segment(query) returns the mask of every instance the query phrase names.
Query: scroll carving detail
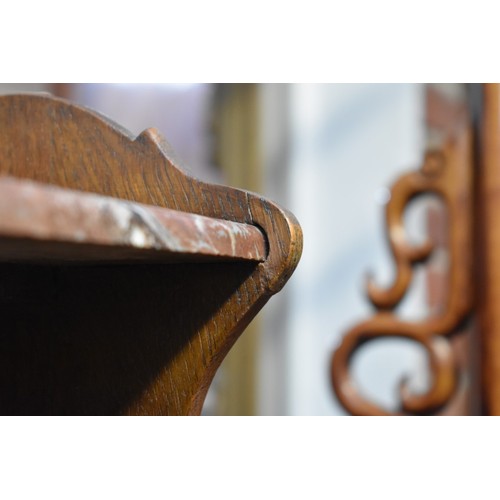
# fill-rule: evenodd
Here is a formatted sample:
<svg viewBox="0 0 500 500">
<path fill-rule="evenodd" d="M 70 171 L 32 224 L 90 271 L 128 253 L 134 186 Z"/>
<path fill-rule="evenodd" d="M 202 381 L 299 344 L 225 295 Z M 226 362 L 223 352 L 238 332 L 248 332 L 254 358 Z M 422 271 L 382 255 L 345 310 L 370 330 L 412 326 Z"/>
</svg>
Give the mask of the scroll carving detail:
<svg viewBox="0 0 500 500">
<path fill-rule="evenodd" d="M 396 277 L 392 285 L 386 289 L 379 288 L 369 279 L 367 285 L 368 297 L 377 310 L 373 317 L 358 324 L 347 332 L 331 359 L 331 380 L 338 399 L 349 412 L 356 415 L 387 415 L 391 413 L 363 397 L 357 388 L 350 373 L 350 361 L 357 348 L 368 341 L 381 337 L 396 337 L 409 339 L 420 343 L 428 354 L 431 383 L 427 392 L 423 394 L 412 394 L 405 380 L 400 384 L 401 411 L 396 414 L 422 414 L 431 413 L 446 403 L 453 394 L 457 384 L 457 374 L 449 337 L 466 318 L 471 308 L 471 252 L 472 184 L 471 135 L 466 129 L 452 141 L 446 144 L 442 150 L 427 153 L 422 168 L 418 171 L 407 173 L 397 180 L 391 190 L 391 198 L 386 208 L 387 233 L 396 268 Z M 419 322 L 403 322 L 393 311 L 405 295 L 412 280 L 414 266 L 425 261 L 432 254 L 433 246 L 431 240 L 419 246 L 412 246 L 408 241 L 404 225 L 404 211 L 410 200 L 426 194 L 434 194 L 441 198 L 445 204 L 449 215 L 449 253 L 448 296 L 442 313 Z"/>
</svg>

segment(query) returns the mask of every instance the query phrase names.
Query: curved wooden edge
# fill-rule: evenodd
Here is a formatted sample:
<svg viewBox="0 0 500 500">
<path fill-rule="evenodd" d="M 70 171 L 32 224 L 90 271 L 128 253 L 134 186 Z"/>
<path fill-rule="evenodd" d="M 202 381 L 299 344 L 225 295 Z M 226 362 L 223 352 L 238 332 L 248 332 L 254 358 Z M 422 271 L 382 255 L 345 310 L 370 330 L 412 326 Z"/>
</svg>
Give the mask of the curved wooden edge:
<svg viewBox="0 0 500 500">
<path fill-rule="evenodd" d="M 430 255 L 433 249 L 432 241 L 427 241 L 419 246 L 413 246 L 409 243 L 404 224 L 404 214 L 410 200 L 427 193 L 440 193 L 439 181 L 436 177 L 444 167 L 444 160 L 440 152 L 429 152 L 426 156 L 423 166 L 421 170 L 403 175 L 395 182 L 391 189 L 391 197 L 386 207 L 387 236 L 396 266 L 396 277 L 392 286 L 386 289 L 381 289 L 374 284 L 372 280 L 367 281 L 367 290 L 368 296 L 373 305 L 380 309 L 392 309 L 398 305 L 406 293 L 413 276 L 413 265 L 425 261 Z"/>
<path fill-rule="evenodd" d="M 209 184 L 191 177 L 193 182 L 198 183 L 205 194 L 210 191 L 214 192 L 219 199 L 224 194 L 231 193 L 238 196 L 237 202 L 248 211 L 243 218 L 229 218 L 226 212 L 214 212 L 210 206 L 208 212 L 201 214 L 213 217 L 218 217 L 254 225 L 260 228 L 266 236 L 268 245 L 268 253 L 266 261 L 262 265 L 263 283 L 270 295 L 279 292 L 286 283 L 298 264 L 302 253 L 303 245 L 303 237 L 302 230 L 295 216 L 290 212 L 258 194 L 247 191 L 214 184 Z M 180 163 L 168 142 L 156 129 L 147 129 L 137 139 L 149 141 L 157 147 L 178 171 L 188 178 L 179 165 Z"/>
<path fill-rule="evenodd" d="M 209 184 L 189 176 L 184 170 L 166 140 L 154 129 L 148 129 L 135 138 L 118 125 L 96 113 L 63 100 L 43 95 L 13 95 L 0 97 L 0 122 L 3 128 L 0 138 L 0 174 L 160 207 L 256 226 L 266 235 L 268 248 L 266 260 L 257 264 L 249 276 L 225 301 L 212 319 L 201 327 L 199 335 L 186 340 L 186 345 L 164 373 L 151 386 L 128 412 L 140 414 L 150 398 L 159 398 L 167 385 L 175 388 L 182 396 L 172 404 L 166 401 L 159 403 L 161 412 L 172 414 L 199 414 L 208 387 L 218 366 L 243 329 L 271 296 L 282 288 L 296 267 L 302 251 L 302 231 L 294 216 L 267 199 L 253 193 L 218 185 Z M 186 372 L 186 355 L 192 368 Z"/>
<path fill-rule="evenodd" d="M 9 177 L 0 177 L 0 259 L 11 262 L 21 261 L 86 262 L 164 262 L 186 260 L 236 260 L 265 261 L 267 252 L 265 238 L 259 229 L 252 225 L 217 219 L 100 196 Z"/>
<path fill-rule="evenodd" d="M 135 138 L 124 128 L 98 113 L 49 95 L 23 94 L 0 96 L 0 118 L 4 126 L 0 144 L 0 157 L 10 159 L 0 164 L 0 174 L 23 178 L 59 186 L 215 218 L 256 225 L 264 232 L 268 241 L 268 257 L 261 269 L 266 277 L 265 282 L 271 294 L 280 290 L 298 263 L 302 249 L 302 231 L 296 219 L 291 213 L 260 195 L 242 190 L 204 182 L 190 176 L 165 138 L 154 128 L 147 129 Z M 54 146 L 41 151 L 36 148 L 42 143 Z M 40 154 L 38 161 L 33 161 L 32 153 Z M 85 154 L 81 154 L 78 148 L 85 148 Z"/>
<path fill-rule="evenodd" d="M 419 343 L 427 352 L 431 377 L 431 387 L 423 394 L 412 394 L 405 383 L 401 384 L 401 414 L 428 414 L 443 406 L 452 396 L 457 385 L 456 365 L 448 337 L 454 333 L 470 312 L 472 305 L 472 200 L 472 147 L 470 130 L 465 127 L 455 140 L 449 142 L 442 151 L 427 153 L 421 170 L 403 175 L 392 187 L 391 198 L 386 211 L 389 242 L 395 259 L 397 273 L 394 283 L 387 290 L 379 289 L 369 282 L 368 287 L 369 296 L 378 311 L 372 318 L 357 325 L 347 332 L 331 358 L 330 375 L 333 388 L 343 406 L 353 415 L 387 415 L 391 413 L 370 401 L 362 395 L 353 380 L 350 371 L 350 363 L 357 348 L 371 340 L 382 337 L 396 337 L 408 339 Z M 431 254 L 432 246 L 429 242 L 414 248 L 408 242 L 403 222 L 403 214 L 409 200 L 425 194 L 434 194 L 440 197 L 448 208 L 450 221 L 449 238 L 450 266 L 448 275 L 449 291 L 444 312 L 436 317 L 431 317 L 415 323 L 401 321 L 394 312 L 387 311 L 398 305 L 406 293 L 413 277 L 413 266 L 422 262 Z"/>
<path fill-rule="evenodd" d="M 432 377 L 431 386 L 426 393 L 418 395 L 411 393 L 405 381 L 400 382 L 400 390 L 402 403 L 400 412 L 394 413 L 401 415 L 427 413 L 440 407 L 452 394 L 456 386 L 456 371 L 451 349 L 449 343 L 441 336 L 432 334 L 427 324 L 421 324 L 399 321 L 392 313 L 382 312 L 370 319 L 357 325 L 346 334 L 340 346 L 334 353 L 331 360 L 330 369 L 331 380 L 336 394 L 340 402 L 352 415 L 389 415 L 393 413 L 371 402 L 360 393 L 353 380 L 350 373 L 350 362 L 358 347 L 374 339 L 384 337 L 395 337 L 407 339 L 419 343 L 425 350 L 428 356 Z"/>
</svg>

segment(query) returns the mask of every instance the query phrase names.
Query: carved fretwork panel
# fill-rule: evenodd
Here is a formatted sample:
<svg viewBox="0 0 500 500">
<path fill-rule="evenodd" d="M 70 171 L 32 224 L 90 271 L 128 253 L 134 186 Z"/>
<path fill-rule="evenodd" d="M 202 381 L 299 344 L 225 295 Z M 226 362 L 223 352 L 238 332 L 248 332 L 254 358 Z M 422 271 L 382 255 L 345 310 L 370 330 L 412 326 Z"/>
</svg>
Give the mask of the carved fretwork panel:
<svg viewBox="0 0 500 500">
<path fill-rule="evenodd" d="M 400 392 L 401 402 L 399 414 L 424 414 L 435 413 L 446 404 L 455 393 L 458 385 L 457 361 L 449 338 L 458 332 L 471 311 L 472 294 L 471 271 L 472 191 L 472 167 L 471 134 L 467 128 L 462 128 L 441 149 L 428 152 L 420 170 L 408 173 L 399 178 L 392 187 L 390 200 L 386 208 L 387 234 L 396 267 L 396 276 L 392 285 L 385 289 L 377 287 L 372 281 L 368 281 L 367 288 L 368 297 L 377 310 L 373 317 L 356 325 L 346 333 L 331 359 L 331 380 L 338 399 L 349 412 L 356 415 L 384 415 L 392 414 L 364 397 L 354 382 L 350 366 L 353 355 L 360 346 L 371 340 L 382 337 L 397 337 L 415 341 L 424 348 L 428 356 L 431 383 L 426 393 L 418 394 L 412 393 L 405 381 L 401 383 Z M 404 223 L 404 211 L 411 200 L 427 194 L 435 195 L 443 201 L 448 213 L 448 235 L 449 269 L 446 277 L 448 290 L 445 302 L 437 315 L 416 322 L 402 321 L 394 311 L 407 292 L 413 277 L 415 266 L 426 262 L 432 253 L 434 245 L 431 239 L 421 245 L 415 246 L 409 243 Z"/>
</svg>

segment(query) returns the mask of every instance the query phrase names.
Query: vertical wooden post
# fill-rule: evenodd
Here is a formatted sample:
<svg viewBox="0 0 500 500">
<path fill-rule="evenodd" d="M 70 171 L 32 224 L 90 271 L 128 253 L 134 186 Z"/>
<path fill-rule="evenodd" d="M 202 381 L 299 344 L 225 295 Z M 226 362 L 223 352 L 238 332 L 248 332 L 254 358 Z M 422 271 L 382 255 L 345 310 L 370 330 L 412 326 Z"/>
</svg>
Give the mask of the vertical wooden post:
<svg viewBox="0 0 500 500">
<path fill-rule="evenodd" d="M 471 123 L 469 104 L 471 89 L 466 84 L 450 83 L 446 84 L 426 84 L 426 115 L 427 145 L 429 149 L 442 149 L 447 141 L 457 141 L 464 128 L 469 128 Z M 436 414 L 441 415 L 474 415 L 480 412 L 480 397 L 478 388 L 480 387 L 479 348 L 478 344 L 479 334 L 476 321 L 468 321 L 449 339 L 459 376 L 457 389 L 446 405 Z M 429 236 L 434 244 L 434 253 L 441 252 L 444 258 L 432 259 L 426 264 L 427 284 L 427 295 L 430 314 L 437 314 L 445 308 L 450 293 L 448 281 L 449 267 L 449 215 L 444 205 L 430 204 L 428 210 L 428 226 Z M 467 243 L 473 246 L 473 241 Z"/>
<path fill-rule="evenodd" d="M 500 415 L 500 84 L 484 84 L 483 89 L 483 108 L 481 124 L 481 158 L 477 174 L 477 209 L 476 220 L 478 225 L 476 262 L 478 263 L 478 310 L 480 318 L 482 339 L 483 411 L 491 415 Z"/>
</svg>

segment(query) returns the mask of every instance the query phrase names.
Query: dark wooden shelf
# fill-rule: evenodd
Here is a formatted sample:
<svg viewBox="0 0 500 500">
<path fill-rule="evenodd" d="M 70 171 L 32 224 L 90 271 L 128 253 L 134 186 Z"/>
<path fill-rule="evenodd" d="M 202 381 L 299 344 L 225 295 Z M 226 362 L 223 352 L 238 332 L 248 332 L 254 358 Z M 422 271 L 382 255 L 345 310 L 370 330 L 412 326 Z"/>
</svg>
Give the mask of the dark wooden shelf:
<svg viewBox="0 0 500 500">
<path fill-rule="evenodd" d="M 100 115 L 63 100 L 44 95 L 0 96 L 0 316 L 2 323 L 0 338 L 0 414 L 63 415 L 176 415 L 199 414 L 209 386 L 218 367 L 238 337 L 271 296 L 279 292 L 296 267 L 302 250 L 302 232 L 293 215 L 260 195 L 225 186 L 209 184 L 191 177 L 183 170 L 167 142 L 152 128 L 135 137 Z"/>
</svg>

